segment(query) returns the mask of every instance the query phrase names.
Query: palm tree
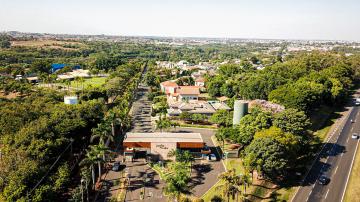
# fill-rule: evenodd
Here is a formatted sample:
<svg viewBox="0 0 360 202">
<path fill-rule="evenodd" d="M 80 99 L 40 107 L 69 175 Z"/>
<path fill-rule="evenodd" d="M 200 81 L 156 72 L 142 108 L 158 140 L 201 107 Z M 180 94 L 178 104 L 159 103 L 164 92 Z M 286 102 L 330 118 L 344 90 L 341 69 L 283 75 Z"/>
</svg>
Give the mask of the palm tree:
<svg viewBox="0 0 360 202">
<path fill-rule="evenodd" d="M 101 173 L 102 175 L 101 168 L 101 163 L 105 162 L 105 154 L 109 149 L 103 144 L 105 143 L 100 143 L 97 145 L 90 145 L 90 147 L 91 151 L 95 151 L 94 152 L 97 156 L 98 157 L 96 162 L 98 165 L 98 170 L 99 178 L 101 178 Z"/>
<path fill-rule="evenodd" d="M 81 87 L 82 91 L 81 90 L 83 96 L 84 90 L 84 83 L 85 79 L 82 77 L 78 77 L 78 81 L 81 83 Z"/>
<path fill-rule="evenodd" d="M 173 157 L 177 155 L 177 150 L 173 149 L 169 151 L 167 155 L 169 157 Z"/>
<path fill-rule="evenodd" d="M 98 154 L 93 150 L 87 150 L 85 156 L 85 158 L 80 162 L 80 166 L 89 166 L 90 170 L 91 170 L 92 176 L 93 188 L 95 185 L 95 170 L 94 165 L 99 161 Z"/>
<path fill-rule="evenodd" d="M 116 133 L 115 129 L 116 125 L 120 125 L 121 124 L 120 119 L 119 119 L 117 114 L 118 112 L 118 110 L 114 109 L 112 109 L 108 111 L 108 113 L 105 118 L 107 123 L 108 122 L 109 122 L 111 126 L 111 128 L 112 136 L 114 137 L 116 136 L 115 131 Z"/>
<path fill-rule="evenodd" d="M 163 130 L 171 127 L 171 123 L 168 119 L 164 118 L 163 119 L 160 113 L 159 120 L 156 120 L 156 129 L 160 129 L 161 132 L 163 132 Z"/>
<path fill-rule="evenodd" d="M 227 199 L 228 202 L 230 201 L 230 196 L 234 199 L 236 194 L 241 190 L 239 190 L 239 186 L 241 183 L 241 178 L 240 176 L 236 174 L 235 169 L 231 169 L 233 170 L 229 170 L 221 174 L 220 174 L 218 178 L 224 182 L 224 183 L 219 186 L 218 189 L 221 189 L 223 193 L 223 194 Z"/>
<path fill-rule="evenodd" d="M 48 74 L 44 73 L 41 73 L 39 77 L 43 84 L 48 83 L 49 79 L 49 78 Z"/>
<path fill-rule="evenodd" d="M 106 160 L 105 155 L 108 151 L 109 153 L 109 149 L 104 143 L 100 143 L 97 145 L 90 145 L 90 147 L 91 149 L 96 151 L 102 158 L 102 159 L 105 163 Z"/>
<path fill-rule="evenodd" d="M 67 87 L 67 90 L 70 91 L 70 87 L 71 81 L 68 79 L 64 79 L 64 83 Z"/>
<path fill-rule="evenodd" d="M 78 86 L 80 77 L 75 77 L 74 80 L 76 83 L 76 89 L 78 89 Z"/>
<path fill-rule="evenodd" d="M 190 175 L 191 177 L 192 168 L 192 164 L 195 160 L 194 156 L 188 151 L 186 151 L 182 153 L 183 158 L 184 162 L 189 163 L 190 165 Z"/>
<path fill-rule="evenodd" d="M 109 140 L 110 141 L 114 141 L 114 137 L 112 135 L 109 127 L 104 123 L 99 123 L 96 128 L 93 128 L 92 131 L 92 135 L 90 139 L 91 143 L 92 142 L 96 139 L 99 138 L 99 142 L 104 143 L 105 145 L 105 141 Z"/>
<path fill-rule="evenodd" d="M 187 168 L 185 164 L 177 162 L 176 162 L 169 165 L 169 169 L 167 173 L 165 173 L 164 179 L 166 182 L 164 189 L 165 194 L 167 194 L 170 198 L 175 199 L 178 201 L 181 195 L 181 194 L 186 193 L 189 191 L 189 187 L 187 185 L 188 181 L 189 183 L 190 178 L 188 174 Z"/>
</svg>

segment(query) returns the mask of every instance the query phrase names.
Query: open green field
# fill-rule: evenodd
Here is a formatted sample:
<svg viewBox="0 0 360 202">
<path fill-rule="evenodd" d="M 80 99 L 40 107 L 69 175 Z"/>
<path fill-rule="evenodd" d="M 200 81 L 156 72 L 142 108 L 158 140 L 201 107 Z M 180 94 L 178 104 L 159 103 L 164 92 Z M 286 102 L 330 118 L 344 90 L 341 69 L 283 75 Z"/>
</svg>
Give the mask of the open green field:
<svg viewBox="0 0 360 202">
<path fill-rule="evenodd" d="M 74 88 L 82 88 L 82 85 L 85 88 L 95 87 L 99 87 L 105 84 L 106 78 L 107 77 L 95 77 L 91 78 L 88 78 L 84 79 L 84 82 L 72 81 L 71 82 L 70 86 Z"/>
</svg>

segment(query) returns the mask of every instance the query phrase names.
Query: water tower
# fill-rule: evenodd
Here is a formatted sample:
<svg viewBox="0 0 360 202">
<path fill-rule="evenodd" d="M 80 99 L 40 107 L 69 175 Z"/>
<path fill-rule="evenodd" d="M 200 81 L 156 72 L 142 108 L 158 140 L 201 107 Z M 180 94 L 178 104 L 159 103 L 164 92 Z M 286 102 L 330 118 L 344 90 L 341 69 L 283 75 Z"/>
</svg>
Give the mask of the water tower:
<svg viewBox="0 0 360 202">
<path fill-rule="evenodd" d="M 240 119 L 245 116 L 248 112 L 248 102 L 247 102 L 243 100 L 235 100 L 234 105 L 233 123 L 233 125 L 238 125 L 240 123 Z"/>
</svg>

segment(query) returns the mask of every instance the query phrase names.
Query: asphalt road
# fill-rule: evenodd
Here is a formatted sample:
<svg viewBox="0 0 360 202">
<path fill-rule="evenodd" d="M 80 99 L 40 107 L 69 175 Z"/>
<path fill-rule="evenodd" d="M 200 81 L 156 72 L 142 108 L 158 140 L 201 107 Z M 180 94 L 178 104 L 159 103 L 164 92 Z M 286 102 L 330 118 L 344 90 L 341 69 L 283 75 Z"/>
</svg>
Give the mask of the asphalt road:
<svg viewBox="0 0 360 202">
<path fill-rule="evenodd" d="M 147 96 L 149 92 L 149 87 L 140 84 L 138 88 L 137 95 L 132 107 L 132 127 L 131 132 L 151 132 L 153 131 L 151 123 L 151 101 L 148 100 Z"/>
<path fill-rule="evenodd" d="M 360 122 L 359 107 L 351 107 L 349 115 L 343 119 L 338 129 L 330 136 L 330 140 L 324 147 L 307 176 L 304 180 L 303 185 L 298 191 L 292 201 L 295 202 L 302 202 L 306 201 L 315 202 L 319 201 L 334 202 L 338 202 L 342 201 L 343 195 L 346 189 L 348 178 L 350 174 L 353 160 L 358 146 L 359 140 L 350 138 L 353 133 L 360 133 Z M 324 175 L 331 179 L 327 185 L 320 185 L 317 180 L 320 175 Z M 351 119 L 355 120 L 355 123 L 351 123 Z"/>
</svg>

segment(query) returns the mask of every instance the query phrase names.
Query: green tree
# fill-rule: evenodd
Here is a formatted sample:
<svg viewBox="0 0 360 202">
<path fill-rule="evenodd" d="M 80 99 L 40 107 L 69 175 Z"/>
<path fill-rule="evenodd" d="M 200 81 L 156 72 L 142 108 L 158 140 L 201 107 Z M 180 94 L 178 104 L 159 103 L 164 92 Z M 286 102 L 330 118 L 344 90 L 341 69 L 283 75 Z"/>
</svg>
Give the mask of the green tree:
<svg viewBox="0 0 360 202">
<path fill-rule="evenodd" d="M 101 161 L 101 158 L 98 157 L 98 153 L 94 150 L 87 150 L 85 156 L 85 158 L 80 162 L 80 166 L 88 166 L 91 171 L 92 175 L 92 179 L 93 189 L 95 186 L 95 167 L 94 165 Z"/>
<path fill-rule="evenodd" d="M 91 141 L 92 143 L 95 139 L 99 139 L 99 143 L 100 142 L 105 144 L 107 140 L 114 141 L 114 136 L 112 135 L 110 127 L 105 123 L 100 123 L 96 125 L 98 126 L 97 127 L 92 129 Z"/>
<path fill-rule="evenodd" d="M 10 37 L 6 35 L 2 34 L 1 36 L 0 34 L 0 48 L 10 48 L 11 46 Z"/>
<path fill-rule="evenodd" d="M 156 120 L 156 129 L 159 129 L 162 133 L 164 129 L 167 129 L 171 127 L 172 123 L 171 121 L 166 118 L 162 118 L 161 114 L 159 117 L 159 120 Z"/>
<path fill-rule="evenodd" d="M 252 170 L 259 170 L 263 171 L 266 176 L 273 180 L 275 180 L 280 176 L 285 174 L 288 163 L 288 156 L 286 147 L 273 138 L 267 137 L 262 138 L 257 138 L 256 141 L 252 141 L 250 145 L 246 147 L 245 152 L 244 165 L 248 167 Z"/>
<path fill-rule="evenodd" d="M 222 191 L 223 196 L 226 197 L 228 202 L 230 201 L 230 199 L 231 197 L 233 201 L 235 198 L 235 197 L 240 190 L 239 191 L 239 187 L 241 183 L 241 178 L 240 176 L 236 174 L 235 169 L 232 169 L 220 174 L 218 178 L 223 182 L 220 186 L 217 187 L 217 189 Z"/>
<path fill-rule="evenodd" d="M 169 172 L 165 173 L 164 179 L 166 183 L 165 188 L 164 186 L 164 191 L 169 197 L 174 199 L 179 200 L 181 194 L 187 193 L 189 191 L 189 187 L 188 184 L 190 180 L 190 178 L 188 174 L 188 170 L 186 164 L 179 162 L 174 162 L 169 165 L 168 171 Z"/>
<path fill-rule="evenodd" d="M 229 111 L 225 110 L 219 110 L 213 114 L 210 118 L 210 121 L 221 126 L 228 126 L 232 125 L 232 115 Z"/>
<path fill-rule="evenodd" d="M 278 113 L 274 115 L 273 121 L 273 125 L 283 130 L 283 131 L 292 133 L 298 135 L 304 134 L 305 130 L 312 124 L 304 112 L 296 109 L 290 108 L 288 108 L 283 111 Z"/>
</svg>

